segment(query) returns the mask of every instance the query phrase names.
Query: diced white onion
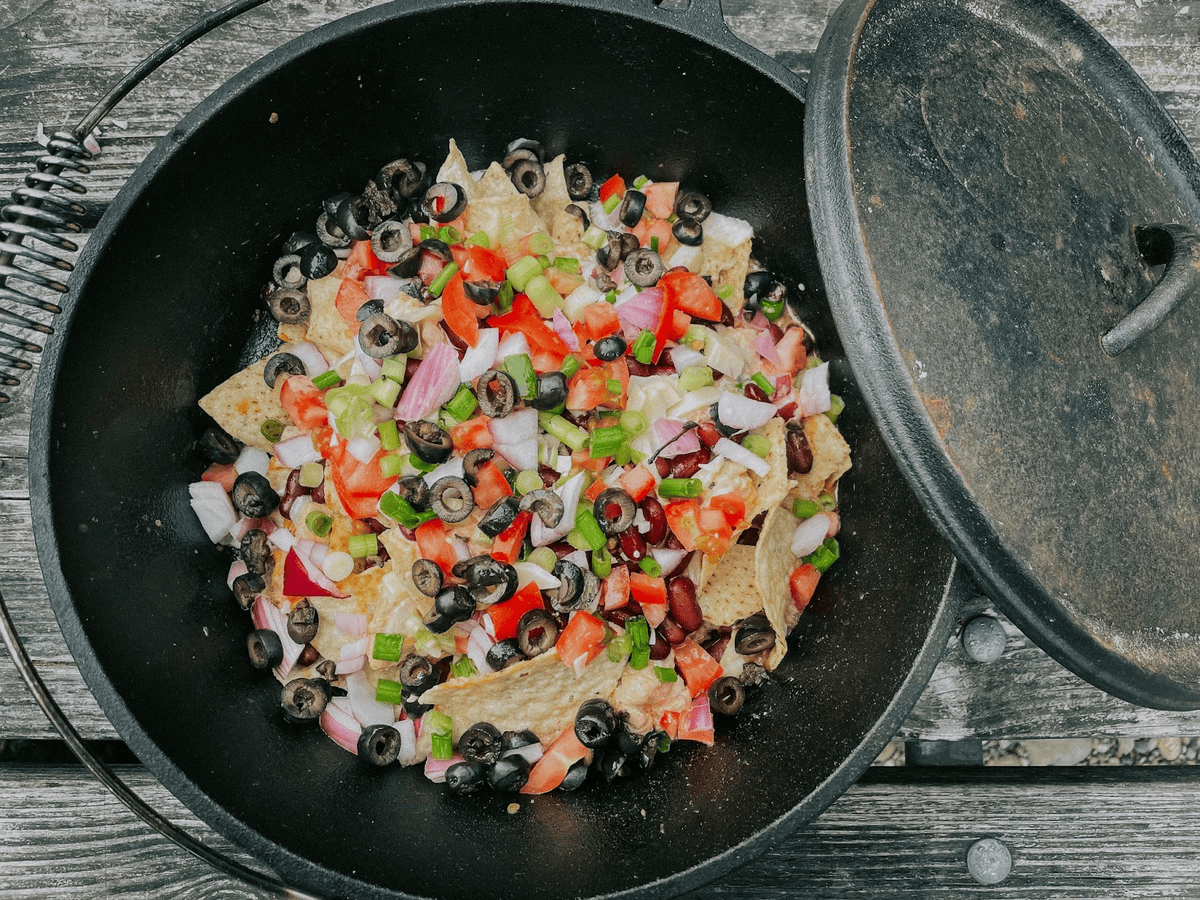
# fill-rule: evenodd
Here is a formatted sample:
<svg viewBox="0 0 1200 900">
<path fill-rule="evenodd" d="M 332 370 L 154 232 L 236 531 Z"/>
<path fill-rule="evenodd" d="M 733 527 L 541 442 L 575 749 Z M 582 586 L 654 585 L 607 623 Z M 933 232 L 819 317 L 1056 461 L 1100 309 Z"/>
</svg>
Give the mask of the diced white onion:
<svg viewBox="0 0 1200 900">
<path fill-rule="evenodd" d="M 753 228 L 748 221 L 719 213 L 713 211 L 705 220 L 703 226 L 703 232 L 705 240 L 714 240 L 729 247 L 736 247 L 748 240 L 753 239 Z"/>
<path fill-rule="evenodd" d="M 651 555 L 661 567 L 664 573 L 670 573 L 679 565 L 688 551 L 681 549 L 677 549 L 662 547 L 651 548 Z"/>
<path fill-rule="evenodd" d="M 368 617 L 363 614 L 340 612 L 335 615 L 335 627 L 346 634 L 355 637 L 367 635 Z M 367 652 L 368 647 L 364 646 L 363 653 Z"/>
<path fill-rule="evenodd" d="M 530 582 L 535 583 L 541 591 L 557 588 L 561 585 L 561 580 L 550 572 L 535 563 L 525 562 L 514 562 L 513 566 L 518 575 L 519 587 L 523 587 Z"/>
<path fill-rule="evenodd" d="M 370 646 L 370 640 L 366 635 L 355 640 L 342 645 L 339 652 L 339 660 L 346 660 L 360 656 L 364 656 L 369 652 Z"/>
<path fill-rule="evenodd" d="M 800 387 L 798 416 L 803 417 L 823 413 L 831 409 L 831 397 L 828 378 L 829 374 L 829 363 L 825 362 L 804 372 Z"/>
<path fill-rule="evenodd" d="M 206 534 L 213 543 L 218 543 L 228 534 L 238 520 L 237 514 L 228 495 L 219 483 L 202 481 L 189 484 L 190 503 Z"/>
<path fill-rule="evenodd" d="M 379 702 L 375 699 L 376 689 L 363 671 L 350 673 L 345 680 L 347 693 L 354 716 L 364 727 L 376 724 L 392 725 L 395 720 L 395 707 L 391 704 Z"/>
<path fill-rule="evenodd" d="M 430 487 L 440 479 L 446 477 L 455 477 L 462 478 L 464 474 L 464 467 L 463 458 L 453 454 L 449 459 L 423 476 L 426 483 Z"/>
<path fill-rule="evenodd" d="M 812 553 L 820 547 L 825 538 L 831 523 L 830 517 L 824 513 L 818 513 L 803 521 L 796 527 L 791 544 L 791 552 L 797 557 L 802 557 Z"/>
<path fill-rule="evenodd" d="M 381 300 L 385 302 L 396 299 L 399 293 L 401 284 L 400 279 L 387 275 L 370 275 L 363 278 L 362 285 L 369 298 Z"/>
<path fill-rule="evenodd" d="M 529 353 L 530 349 L 527 338 L 520 332 L 514 332 L 498 344 L 495 358 L 493 362 L 493 367 L 499 367 L 508 356 Z"/>
<path fill-rule="evenodd" d="M 678 373 L 689 367 L 705 365 L 705 358 L 703 354 L 689 347 L 680 345 L 670 349 L 669 353 L 671 362 Z"/>
<path fill-rule="evenodd" d="M 335 665 L 335 674 L 340 676 L 357 673 L 362 671 L 366 664 L 366 656 L 360 655 L 349 659 L 339 659 Z"/>
<path fill-rule="evenodd" d="M 728 459 L 761 476 L 769 475 L 770 467 L 766 460 L 753 452 L 726 438 L 721 438 L 713 448 L 714 454 Z"/>
<path fill-rule="evenodd" d="M 286 554 L 290 550 L 296 545 L 296 539 L 292 533 L 285 528 L 278 528 L 268 534 L 268 540 Z"/>
<path fill-rule="evenodd" d="M 312 343 L 305 341 L 300 341 L 282 348 L 295 356 L 302 362 L 309 377 L 314 377 L 327 371 L 331 368 L 324 354 Z"/>
<path fill-rule="evenodd" d="M 293 524 L 297 527 L 304 525 L 307 512 L 307 507 L 313 504 L 311 497 L 307 495 L 301 495 L 294 500 L 291 507 L 289 517 Z"/>
<path fill-rule="evenodd" d="M 374 437 L 359 436 L 350 440 L 347 450 L 355 459 L 364 464 L 372 461 L 380 446 L 379 440 Z"/>
<path fill-rule="evenodd" d="M 268 453 L 260 449 L 248 445 L 243 447 L 234 465 L 235 469 L 239 475 L 249 472 L 254 472 L 266 476 L 270 462 L 270 457 Z"/>
<path fill-rule="evenodd" d="M 772 403 L 758 401 L 748 397 L 728 391 L 723 391 L 718 401 L 717 415 L 721 423 L 731 429 L 738 431 L 756 429 L 766 424 L 778 411 Z"/>
<path fill-rule="evenodd" d="M 288 468 L 296 468 L 308 462 L 319 462 L 322 458 L 309 433 L 302 433 L 275 444 L 273 450 L 279 464 Z"/>
<path fill-rule="evenodd" d="M 500 341 L 500 330 L 495 328 L 479 329 L 479 339 L 475 347 L 468 348 L 459 364 L 460 379 L 465 383 L 471 382 L 490 369 L 495 361 Z"/>
</svg>

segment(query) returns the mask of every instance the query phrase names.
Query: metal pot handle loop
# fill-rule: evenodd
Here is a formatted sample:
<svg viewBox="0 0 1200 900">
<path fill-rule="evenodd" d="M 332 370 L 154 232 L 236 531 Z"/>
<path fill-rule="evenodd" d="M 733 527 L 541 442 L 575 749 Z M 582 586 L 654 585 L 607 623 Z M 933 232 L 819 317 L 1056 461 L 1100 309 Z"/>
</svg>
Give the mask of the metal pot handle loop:
<svg viewBox="0 0 1200 900">
<path fill-rule="evenodd" d="M 671 8 L 664 11 L 685 17 L 689 28 L 699 35 L 706 35 L 716 37 L 727 36 L 731 33 L 724 19 L 722 0 L 688 0 L 687 10 L 678 10 Z M 655 7 L 661 8 L 662 0 L 651 0 Z"/>
<path fill-rule="evenodd" d="M 1200 232 L 1190 226 L 1178 224 L 1151 224 L 1135 227 L 1134 234 L 1140 255 L 1151 265 L 1166 265 L 1162 277 L 1145 298 L 1119 322 L 1102 335 L 1100 341 L 1103 348 L 1110 356 L 1116 356 L 1154 331 L 1187 299 L 1200 292 Z"/>
</svg>

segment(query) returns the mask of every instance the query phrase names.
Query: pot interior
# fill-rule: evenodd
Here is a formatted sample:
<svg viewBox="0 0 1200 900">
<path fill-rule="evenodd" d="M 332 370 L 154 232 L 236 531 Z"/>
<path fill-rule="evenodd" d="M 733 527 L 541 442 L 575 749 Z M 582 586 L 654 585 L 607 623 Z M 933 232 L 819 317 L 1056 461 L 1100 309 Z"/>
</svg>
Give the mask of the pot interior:
<svg viewBox="0 0 1200 900">
<path fill-rule="evenodd" d="M 84 253 L 72 285 L 73 305 L 51 345 L 40 377 L 33 451 L 35 527 L 55 610 L 89 684 L 117 728 L 158 777 L 204 819 L 310 890 L 340 895 L 539 898 L 607 895 L 645 887 L 659 896 L 697 885 L 760 850 L 767 837 L 815 816 L 866 767 L 910 707 L 939 654 L 950 620 L 943 591 L 953 563 L 897 472 L 850 377 L 824 302 L 808 218 L 802 148 L 803 103 L 792 80 L 738 41 L 694 38 L 665 10 L 538 2 L 379 7 L 302 37 L 235 78 L 169 134 L 122 192 Z M 454 137 L 473 166 L 498 157 L 516 137 L 532 137 L 601 171 L 681 180 L 709 194 L 717 209 L 750 220 L 760 237 L 761 259 L 795 285 L 847 407 L 839 423 L 855 451 L 855 468 L 842 480 L 843 558 L 825 579 L 775 679 L 711 748 L 679 746 L 636 781 L 532 798 L 495 794 L 456 799 L 414 770 L 371 771 L 318 732 L 282 722 L 275 680 L 248 667 L 243 642 L 250 625 L 224 585 L 230 554 L 209 544 L 187 504 L 187 488 L 204 466 L 192 443 L 207 423 L 195 400 L 264 349 L 268 318 L 258 294 L 286 235 L 312 226 L 323 197 L 360 188 L 382 163 L 404 155 L 438 166 Z"/>
</svg>

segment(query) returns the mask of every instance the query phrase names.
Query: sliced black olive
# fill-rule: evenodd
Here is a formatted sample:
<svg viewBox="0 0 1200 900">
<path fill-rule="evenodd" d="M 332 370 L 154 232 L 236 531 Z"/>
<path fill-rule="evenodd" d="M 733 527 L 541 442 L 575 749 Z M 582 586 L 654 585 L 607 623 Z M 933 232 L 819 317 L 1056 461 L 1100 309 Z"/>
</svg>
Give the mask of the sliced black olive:
<svg viewBox="0 0 1200 900">
<path fill-rule="evenodd" d="M 587 213 L 583 208 L 576 204 L 572 203 L 565 207 L 564 211 L 570 214 L 578 219 L 582 227 L 585 231 L 590 225 L 590 219 Z"/>
<path fill-rule="evenodd" d="M 606 293 L 616 289 L 616 283 L 606 272 L 601 269 L 595 269 L 591 276 L 597 289 Z"/>
<path fill-rule="evenodd" d="M 423 303 L 429 303 L 433 298 L 424 287 L 420 278 L 415 276 L 405 277 L 397 277 L 399 282 L 399 291 Z"/>
<path fill-rule="evenodd" d="M 618 232 L 620 241 L 620 259 L 623 260 L 640 247 L 640 244 L 637 236 L 629 232 Z"/>
<path fill-rule="evenodd" d="M 579 760 L 570 766 L 565 776 L 558 786 L 558 790 L 568 791 L 572 791 L 576 790 L 584 784 L 590 770 L 586 760 Z"/>
<path fill-rule="evenodd" d="M 583 591 L 576 603 L 576 607 L 582 609 L 595 609 L 599 600 L 602 584 L 601 580 L 589 569 L 582 569 L 583 575 Z"/>
<path fill-rule="evenodd" d="M 395 263 L 388 270 L 389 274 L 398 278 L 411 278 L 416 276 L 420 268 L 422 251 L 420 246 L 413 246 L 402 253 Z"/>
<path fill-rule="evenodd" d="M 336 678 L 336 671 L 337 665 L 335 661 L 330 659 L 323 659 L 314 667 L 317 675 L 331 682 Z M 340 688 L 334 688 L 335 696 L 339 695 L 338 692 L 345 690 Z"/>
<path fill-rule="evenodd" d="M 482 763 L 489 766 L 495 763 L 501 756 L 503 738 L 499 729 L 487 722 L 480 722 L 473 725 L 463 732 L 458 742 L 458 750 L 464 759 Z"/>
<path fill-rule="evenodd" d="M 624 262 L 624 271 L 630 282 L 639 287 L 647 287 L 656 284 L 665 272 L 665 266 L 659 254 L 651 248 L 639 248 L 628 255 Z"/>
<path fill-rule="evenodd" d="M 547 528 L 555 528 L 560 523 L 565 510 L 564 502 L 554 491 L 543 488 L 529 492 L 522 497 L 520 503 L 520 511 L 532 510 Z"/>
<path fill-rule="evenodd" d="M 289 613 L 287 619 L 287 630 L 289 635 L 296 643 L 303 644 L 309 643 L 316 637 L 319 627 L 319 610 L 305 597 L 295 604 Z"/>
<path fill-rule="evenodd" d="M 453 624 L 457 622 L 464 621 L 475 611 L 475 602 L 467 588 L 461 585 L 456 585 L 444 588 L 435 598 L 434 608 L 437 615 Z"/>
<path fill-rule="evenodd" d="M 528 781 L 531 765 L 527 760 L 518 755 L 501 758 L 488 769 L 487 778 L 489 785 L 495 790 L 509 792 L 519 791 Z"/>
<path fill-rule="evenodd" d="M 534 198 L 542 194 L 546 185 L 546 177 L 543 165 L 536 160 L 518 159 L 508 172 L 511 181 L 518 190 L 527 197 Z"/>
<path fill-rule="evenodd" d="M 282 641 L 276 633 L 269 629 L 256 629 L 247 636 L 247 649 L 251 664 L 255 669 L 266 669 L 278 666 L 282 663 L 284 656 Z"/>
<path fill-rule="evenodd" d="M 519 511 L 519 502 L 517 498 L 512 496 L 507 496 L 495 502 L 487 511 L 476 526 L 486 535 L 493 538 L 497 536 L 511 525 Z"/>
<path fill-rule="evenodd" d="M 375 180 L 378 187 L 402 198 L 411 198 L 423 192 L 426 175 L 426 167 L 424 163 L 401 158 L 391 162 L 382 167 L 376 175 Z"/>
<path fill-rule="evenodd" d="M 418 718 L 433 708 L 432 705 L 423 704 L 419 702 L 419 695 L 410 693 L 406 691 L 402 693 L 402 707 L 410 718 Z"/>
<path fill-rule="evenodd" d="M 497 297 L 501 287 L 500 283 L 487 279 L 463 281 L 464 291 L 469 299 L 478 306 L 489 306 Z"/>
<path fill-rule="evenodd" d="M 517 640 L 519 648 L 526 658 L 530 658 L 540 655 L 555 645 L 560 630 L 556 619 L 547 611 L 540 609 L 532 609 L 525 612 L 518 622 Z"/>
<path fill-rule="evenodd" d="M 426 464 L 439 465 L 448 459 L 453 449 L 453 445 L 448 433 L 436 424 L 426 420 L 414 420 L 405 424 L 404 429 L 405 440 L 411 452 Z M 431 501 L 433 492 L 431 488 Z"/>
<path fill-rule="evenodd" d="M 367 240 L 370 236 L 369 228 L 372 224 L 373 211 L 364 197 L 348 197 L 339 204 L 335 214 L 335 220 L 339 228 L 354 241 Z"/>
<path fill-rule="evenodd" d="M 481 447 L 468 451 L 463 458 L 464 479 L 470 486 L 475 487 L 478 482 L 479 467 L 493 459 L 495 455 L 494 449 Z"/>
<path fill-rule="evenodd" d="M 515 638 L 509 638 L 495 643 L 489 648 L 484 659 L 493 670 L 499 671 L 521 661 L 524 657 Z"/>
<path fill-rule="evenodd" d="M 371 236 L 371 243 L 374 254 L 380 261 L 390 263 L 398 261 L 404 253 L 411 249 L 413 245 L 411 231 L 407 223 L 391 219 L 383 222 L 374 230 Z"/>
<path fill-rule="evenodd" d="M 234 507 L 241 515 L 250 518 L 264 518 L 278 507 L 280 498 L 265 477 L 257 472 L 249 471 L 238 476 L 234 483 L 231 496 Z"/>
<path fill-rule="evenodd" d="M 593 186 L 593 178 L 587 166 L 581 163 L 572 163 L 565 168 L 564 173 L 569 197 L 576 201 L 589 199 Z"/>
<path fill-rule="evenodd" d="M 443 585 L 443 574 L 440 566 L 428 559 L 420 558 L 414 562 L 411 572 L 414 585 L 424 596 L 435 597 L 441 592 Z"/>
<path fill-rule="evenodd" d="M 281 692 L 281 704 L 285 719 L 294 723 L 304 723 L 316 720 L 325 709 L 332 696 L 331 685 L 322 678 L 296 678 L 286 683 Z"/>
<path fill-rule="evenodd" d="M 433 484 L 430 489 L 430 507 L 442 521 L 451 524 L 463 521 L 468 517 L 474 508 L 474 498 L 470 487 L 464 479 L 454 476 L 445 476 Z"/>
<path fill-rule="evenodd" d="M 267 304 L 272 316 L 279 322 L 285 324 L 301 324 L 308 321 L 311 311 L 311 303 L 307 295 L 302 291 L 291 289 L 280 289 L 272 292 L 267 299 Z"/>
<path fill-rule="evenodd" d="M 398 678 L 401 684 L 406 691 L 418 697 L 427 690 L 437 685 L 441 679 L 440 669 L 427 657 L 414 653 L 409 653 L 401 661 L 399 667 Z"/>
<path fill-rule="evenodd" d="M 290 254 L 279 257 L 275 262 L 272 271 L 272 279 L 279 287 L 287 289 L 297 289 L 303 286 L 306 279 L 300 268 L 300 256 L 296 254 Z"/>
<path fill-rule="evenodd" d="M 596 698 L 583 702 L 577 711 L 574 724 L 575 733 L 580 742 L 586 747 L 593 749 L 604 746 L 616 733 L 619 720 L 612 706 L 606 700 Z"/>
<path fill-rule="evenodd" d="M 300 249 L 298 254 L 299 260 L 299 271 L 305 279 L 317 279 L 325 277 L 334 271 L 338 261 L 336 255 L 330 248 L 319 242 L 314 241 Z"/>
<path fill-rule="evenodd" d="M 336 223 L 333 213 L 323 212 L 317 219 L 315 229 L 318 237 L 321 242 L 335 251 L 344 250 L 350 246 L 351 238 L 344 233 Z"/>
<path fill-rule="evenodd" d="M 396 762 L 401 748 L 401 738 L 397 729 L 387 724 L 379 723 L 364 727 L 356 743 L 359 758 L 375 766 L 386 766 Z"/>
<path fill-rule="evenodd" d="M 594 764 L 600 774 L 606 782 L 610 783 L 620 778 L 628 777 L 636 773 L 636 765 L 631 761 L 629 756 L 614 745 L 605 748 L 598 754 Z"/>
<path fill-rule="evenodd" d="M 273 569 L 274 561 L 273 546 L 270 542 L 266 533 L 262 529 L 251 528 L 243 535 L 239 549 L 241 558 L 246 564 L 249 571 L 255 574 L 266 576 Z"/>
<path fill-rule="evenodd" d="M 477 397 L 481 413 L 490 418 L 503 418 L 513 411 L 518 395 L 518 389 L 514 378 L 506 372 L 499 370 L 490 370 L 478 378 L 477 387 Z"/>
<path fill-rule="evenodd" d="M 374 359 L 381 359 L 401 353 L 407 353 L 415 348 L 419 340 L 418 332 L 410 323 L 397 320 L 381 312 L 371 314 L 364 319 L 359 329 L 358 340 L 363 352 Z"/>
<path fill-rule="evenodd" d="M 448 789 L 455 794 L 464 795 L 475 793 L 481 790 L 487 782 L 487 766 L 479 762 L 471 761 L 460 761 L 448 767 L 445 773 L 445 783 Z"/>
<path fill-rule="evenodd" d="M 540 142 L 527 138 L 518 138 L 510 142 L 506 148 L 506 159 L 502 164 L 505 168 L 509 168 L 508 158 L 518 154 L 531 154 L 530 158 L 545 163 L 545 151 L 543 146 Z"/>
<path fill-rule="evenodd" d="M 342 202 L 352 196 L 348 191 L 342 191 L 322 201 L 323 211 L 331 217 L 335 217 L 338 208 Z"/>
<path fill-rule="evenodd" d="M 461 577 L 465 579 L 469 587 L 488 587 L 498 585 L 506 585 L 513 580 L 516 575 L 516 571 L 514 567 L 506 563 L 501 562 L 486 553 L 468 560 Z"/>
<path fill-rule="evenodd" d="M 511 730 L 503 732 L 502 747 L 502 756 L 514 750 L 540 743 L 539 739 L 536 733 L 529 729 Z"/>
<path fill-rule="evenodd" d="M 745 687 L 737 677 L 731 676 L 724 676 L 719 678 L 710 686 L 708 693 L 713 712 L 721 715 L 734 716 L 741 710 L 745 700 Z"/>
<path fill-rule="evenodd" d="M 311 233 L 298 231 L 292 233 L 282 246 L 282 252 L 284 255 L 291 254 L 298 254 L 301 249 L 311 244 L 318 243 L 318 239 L 316 235 Z"/>
<path fill-rule="evenodd" d="M 597 249 L 596 260 L 603 269 L 610 272 L 614 270 L 623 258 L 623 249 L 621 237 L 621 232 L 609 231 L 607 235 L 607 241 Z"/>
<path fill-rule="evenodd" d="M 757 613 L 741 620 L 737 624 L 734 645 L 736 652 L 742 655 L 751 656 L 770 650 L 776 645 L 776 634 L 765 614 Z"/>
<path fill-rule="evenodd" d="M 672 227 L 672 234 L 679 243 L 686 246 L 700 246 L 703 242 L 703 228 L 700 223 L 685 219 L 678 219 Z"/>
<path fill-rule="evenodd" d="M 453 254 L 449 245 L 445 242 L 436 238 L 429 238 L 417 244 L 417 249 L 423 252 L 428 252 L 434 255 L 444 262 L 448 263 L 453 261 Z"/>
<path fill-rule="evenodd" d="M 620 488 L 606 488 L 597 498 L 594 504 L 594 514 L 602 530 L 607 535 L 611 536 L 619 534 L 632 526 L 638 508 L 630 495 Z"/>
<path fill-rule="evenodd" d="M 596 357 L 605 362 L 615 361 L 627 351 L 627 343 L 621 335 L 610 335 L 595 342 L 593 349 Z"/>
<path fill-rule="evenodd" d="M 665 733 L 659 730 L 652 730 L 642 738 L 640 750 L 636 760 L 641 769 L 650 769 L 658 755 L 660 745 Z"/>
<path fill-rule="evenodd" d="M 263 370 L 263 377 L 265 382 L 269 387 L 274 388 L 277 380 L 281 374 L 288 375 L 303 375 L 307 374 L 304 364 L 297 356 L 287 352 L 279 352 L 269 358 Z"/>
<path fill-rule="evenodd" d="M 422 208 L 426 215 L 432 220 L 440 223 L 449 222 L 459 217 L 466 208 L 467 200 L 466 195 L 460 186 L 451 182 L 437 182 L 426 191 L 422 204 Z"/>
<path fill-rule="evenodd" d="M 539 374 L 537 380 L 537 393 L 535 397 L 527 401 L 528 405 L 536 409 L 544 411 L 555 409 L 565 403 L 568 393 L 567 379 L 564 373 L 560 371 L 554 371 Z"/>
<path fill-rule="evenodd" d="M 558 559 L 553 569 L 553 575 L 561 580 L 559 587 L 549 592 L 551 607 L 557 612 L 566 613 L 579 607 L 579 602 L 584 593 L 585 585 L 584 571 L 577 564 L 565 559 Z"/>
<path fill-rule="evenodd" d="M 718 404 L 714 402 L 709 409 L 709 414 L 712 421 L 718 432 L 725 437 L 730 437 L 737 433 L 737 429 L 728 426 L 721 422 L 718 413 Z"/>
<path fill-rule="evenodd" d="M 760 686 L 769 680 L 770 676 L 765 667 L 759 663 L 750 661 L 745 663 L 739 676 L 739 680 L 747 687 L 755 687 Z"/>
<path fill-rule="evenodd" d="M 239 456 L 242 448 L 242 444 L 218 426 L 211 426 L 204 431 L 199 441 L 200 449 L 209 460 L 215 463 L 224 464 L 233 463 Z"/>
<path fill-rule="evenodd" d="M 384 305 L 382 300 L 378 298 L 373 298 L 363 303 L 358 309 L 355 314 L 357 321 L 361 323 L 373 315 L 384 313 Z"/>
<path fill-rule="evenodd" d="M 417 511 L 426 511 L 429 507 L 429 486 L 423 477 L 418 475 L 409 475 L 398 479 L 397 488 L 399 495 L 403 498 Z"/>
<path fill-rule="evenodd" d="M 506 566 L 504 580 L 495 584 L 474 586 L 470 589 L 478 607 L 488 606 L 509 599 L 514 596 L 519 586 L 519 577 L 514 567 L 501 564 Z"/>
<path fill-rule="evenodd" d="M 702 193 L 692 190 L 683 190 L 678 193 L 675 205 L 675 213 L 679 218 L 701 223 L 707 218 L 712 211 L 711 201 Z"/>
<path fill-rule="evenodd" d="M 631 228 L 637 225 L 643 215 L 647 198 L 644 193 L 635 189 L 628 189 L 617 208 L 617 218 L 624 225 Z"/>
<path fill-rule="evenodd" d="M 249 572 L 236 577 L 232 584 L 233 593 L 240 607 L 244 610 L 249 610 L 253 604 L 257 596 L 263 593 L 266 589 L 266 583 L 263 576 Z"/>
</svg>

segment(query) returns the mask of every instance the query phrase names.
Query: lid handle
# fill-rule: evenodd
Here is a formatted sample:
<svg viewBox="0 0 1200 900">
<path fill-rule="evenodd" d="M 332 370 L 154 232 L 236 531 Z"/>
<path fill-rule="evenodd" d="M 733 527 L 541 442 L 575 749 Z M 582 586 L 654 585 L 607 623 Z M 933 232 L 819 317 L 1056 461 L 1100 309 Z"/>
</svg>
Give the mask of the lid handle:
<svg viewBox="0 0 1200 900">
<path fill-rule="evenodd" d="M 1167 264 L 1162 277 L 1141 303 L 1101 337 L 1101 346 L 1111 356 L 1116 356 L 1159 327 L 1183 301 L 1200 291 L 1200 232 L 1189 226 L 1177 224 L 1152 224 L 1135 227 L 1134 234 L 1140 255 L 1151 265 Z"/>
</svg>

